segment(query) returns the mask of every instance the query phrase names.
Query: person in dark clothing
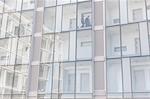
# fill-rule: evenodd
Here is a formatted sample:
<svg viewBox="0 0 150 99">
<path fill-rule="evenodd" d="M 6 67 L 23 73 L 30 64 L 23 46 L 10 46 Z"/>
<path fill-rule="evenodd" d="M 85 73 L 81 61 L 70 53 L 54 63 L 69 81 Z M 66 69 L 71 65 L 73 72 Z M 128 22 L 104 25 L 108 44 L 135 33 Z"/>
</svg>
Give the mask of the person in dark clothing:
<svg viewBox="0 0 150 99">
<path fill-rule="evenodd" d="M 81 19 L 81 25 L 82 23 L 81 27 L 84 27 L 85 21 L 84 20 L 84 16 L 82 14 Z"/>
<path fill-rule="evenodd" d="M 87 16 L 85 20 L 85 26 L 87 27 L 91 26 L 90 21 L 90 16 Z"/>
</svg>

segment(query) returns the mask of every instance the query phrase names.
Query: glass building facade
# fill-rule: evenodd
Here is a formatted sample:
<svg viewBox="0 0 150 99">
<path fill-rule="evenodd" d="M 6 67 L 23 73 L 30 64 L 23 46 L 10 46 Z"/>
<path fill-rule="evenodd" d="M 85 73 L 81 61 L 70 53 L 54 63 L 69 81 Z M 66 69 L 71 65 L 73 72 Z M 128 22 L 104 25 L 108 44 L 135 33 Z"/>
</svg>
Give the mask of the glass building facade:
<svg viewBox="0 0 150 99">
<path fill-rule="evenodd" d="M 149 99 L 150 97 L 150 0 L 0 0 L 0 99 Z"/>
<path fill-rule="evenodd" d="M 92 48 L 93 44 L 92 33 L 92 1 L 88 0 L 78 0 L 80 1 L 72 0 L 0 0 L 0 65 L 0 99 L 26 99 L 30 98 L 39 99 L 79 99 L 83 98 L 90 99 L 93 97 L 92 90 L 93 90 L 92 79 L 93 74 L 92 73 Z"/>
<path fill-rule="evenodd" d="M 124 98 L 129 99 L 148 99 L 150 96 L 150 55 L 150 20 L 150 1 L 148 0 L 106 0 L 106 37 L 107 41 L 106 45 L 107 53 L 107 95 L 110 99 L 115 97 L 120 99 Z"/>
</svg>

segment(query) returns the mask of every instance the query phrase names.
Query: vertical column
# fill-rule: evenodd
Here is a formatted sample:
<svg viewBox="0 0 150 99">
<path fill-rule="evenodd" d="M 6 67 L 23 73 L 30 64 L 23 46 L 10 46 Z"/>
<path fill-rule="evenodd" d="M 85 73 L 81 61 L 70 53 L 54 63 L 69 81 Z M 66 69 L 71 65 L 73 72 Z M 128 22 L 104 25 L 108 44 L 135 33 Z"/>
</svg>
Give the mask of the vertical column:
<svg viewBox="0 0 150 99">
<path fill-rule="evenodd" d="M 38 95 L 38 77 L 39 73 L 40 57 L 40 51 L 42 38 L 42 34 L 43 20 L 43 12 L 44 8 L 43 6 L 44 0 L 35 0 L 35 10 L 34 15 L 33 30 L 32 43 L 31 47 L 30 60 L 29 75 L 28 92 L 28 99 L 37 99 Z"/>
<path fill-rule="evenodd" d="M 104 0 L 95 0 L 93 3 L 94 17 L 93 15 L 94 23 L 94 28 L 93 26 L 94 32 L 94 99 L 106 99 L 106 75 L 105 70 L 106 72 L 105 65 L 105 30 L 104 25 L 105 27 L 105 23 L 104 14 L 105 16 L 104 9 Z"/>
</svg>

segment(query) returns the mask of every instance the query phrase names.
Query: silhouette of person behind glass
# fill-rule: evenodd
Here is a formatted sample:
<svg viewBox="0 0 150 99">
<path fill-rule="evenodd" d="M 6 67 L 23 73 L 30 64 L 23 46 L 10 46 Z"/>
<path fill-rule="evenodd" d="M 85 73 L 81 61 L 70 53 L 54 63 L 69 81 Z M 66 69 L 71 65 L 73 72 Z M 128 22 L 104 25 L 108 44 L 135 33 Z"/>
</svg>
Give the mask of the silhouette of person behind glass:
<svg viewBox="0 0 150 99">
<path fill-rule="evenodd" d="M 84 19 L 84 15 L 82 15 L 81 18 L 81 25 L 82 23 L 81 27 L 84 27 L 85 22 Z"/>
<path fill-rule="evenodd" d="M 85 25 L 86 27 L 90 26 L 90 16 L 87 16 L 85 19 Z"/>
</svg>

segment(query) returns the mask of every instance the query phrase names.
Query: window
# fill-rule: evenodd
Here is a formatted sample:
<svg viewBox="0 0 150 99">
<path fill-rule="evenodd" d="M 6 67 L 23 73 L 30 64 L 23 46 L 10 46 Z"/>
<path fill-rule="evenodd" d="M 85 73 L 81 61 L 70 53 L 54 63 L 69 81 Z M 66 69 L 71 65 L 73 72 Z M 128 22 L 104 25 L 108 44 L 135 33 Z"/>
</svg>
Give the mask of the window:
<svg viewBox="0 0 150 99">
<path fill-rule="evenodd" d="M 55 56 L 55 61 L 63 61 L 74 60 L 75 58 L 75 53 L 76 39 L 75 40 L 76 36 L 76 32 L 68 32 L 64 33 L 58 33 L 56 34 L 55 43 L 55 53 L 54 58 Z"/>
<path fill-rule="evenodd" d="M 15 57 L 16 47 L 17 41 L 16 43 L 17 39 L 15 38 L 11 38 L 7 39 L 1 39 L 0 42 L 0 60 L 1 58 L 0 64 L 2 65 L 9 64 L 13 65 L 15 61 Z"/>
<path fill-rule="evenodd" d="M 142 57 L 138 58 L 132 58 L 131 61 L 132 74 L 133 90 L 135 92 L 146 92 L 150 91 L 150 83 L 149 85 L 150 79 L 150 74 L 149 76 L 150 72 L 150 62 L 149 64 L 150 58 L 148 57 Z"/>
<path fill-rule="evenodd" d="M 56 0 L 45 0 L 45 5 L 46 7 L 51 6 L 55 6 L 56 4 Z"/>
<path fill-rule="evenodd" d="M 28 64 L 29 62 L 29 57 L 31 42 L 30 44 L 31 40 L 30 37 L 23 37 L 18 39 L 20 40 L 18 41 L 19 43 L 18 42 L 17 56 L 17 64 Z"/>
<path fill-rule="evenodd" d="M 119 15 L 119 0 L 111 0 L 106 0 L 106 24 L 107 26 L 119 24 L 120 23 L 119 20 L 120 22 Z M 122 0 L 120 0 L 120 1 L 124 1 Z"/>
<path fill-rule="evenodd" d="M 39 73 L 39 77 L 38 90 L 39 92 L 50 93 L 51 93 L 52 78 L 52 64 L 42 64 L 40 67 Z"/>
<path fill-rule="evenodd" d="M 129 0 L 128 3 L 128 16 L 129 20 L 128 18 L 129 22 L 131 22 L 142 21 L 146 19 L 146 12 L 145 7 L 146 9 L 145 5 L 145 1 L 143 0 Z"/>
<path fill-rule="evenodd" d="M 86 30 L 84 31 L 78 31 L 77 34 L 77 59 L 81 60 L 84 59 L 90 59 L 92 56 L 92 46 L 91 31 L 90 30 Z"/>
<path fill-rule="evenodd" d="M 112 60 L 108 60 L 107 63 L 107 81 L 108 79 L 107 83 L 108 93 L 113 94 L 114 93 L 115 95 L 115 93 L 119 94 L 119 92 L 122 92 L 122 80 L 121 65 L 121 60 L 119 59 L 116 59 Z"/>
<path fill-rule="evenodd" d="M 149 20 L 150 18 L 150 1 L 148 0 L 146 0 L 147 6 L 147 16 Z"/>
<path fill-rule="evenodd" d="M 59 73 L 60 69 L 60 64 L 58 63 L 54 63 L 53 66 L 53 77 L 52 81 L 53 81 L 52 89 L 52 93 L 58 93 L 59 88 L 58 84 L 59 86 L 59 79 L 60 71 Z M 56 97 L 56 99 L 57 99 L 57 98 Z"/>
<path fill-rule="evenodd" d="M 17 0 L 10 0 L 12 1 L 8 0 L 5 0 L 5 12 L 8 12 L 16 10 L 16 4 Z"/>
<path fill-rule="evenodd" d="M 89 73 L 81 73 L 80 78 L 80 91 L 83 92 L 88 92 L 89 90 L 89 80 L 90 82 L 89 77 Z"/>
<path fill-rule="evenodd" d="M 34 8 L 34 0 L 23 0 L 23 7 L 22 8 L 23 10 L 32 9 Z"/>
<path fill-rule="evenodd" d="M 92 74 L 91 67 L 91 62 L 87 61 L 88 62 L 78 62 L 77 65 L 76 73 L 77 71 L 76 76 L 76 85 L 77 83 L 76 88 L 77 93 L 90 93 L 92 90 L 92 81 L 91 83 L 92 79 L 92 77 L 91 79 L 92 75 L 91 72 Z"/>
<path fill-rule="evenodd" d="M 19 84 L 18 80 L 19 82 L 19 77 L 17 73 L 15 73 L 14 77 L 15 75 L 14 79 L 13 88 L 18 88 Z"/>
<path fill-rule="evenodd" d="M 116 26 L 114 27 L 110 27 L 106 29 L 107 43 L 107 57 L 120 57 L 121 55 L 121 50 L 127 51 L 125 50 L 127 50 L 127 46 L 124 46 L 120 47 L 120 27 Z"/>
<path fill-rule="evenodd" d="M 57 8 L 56 13 L 56 27 L 55 31 L 57 32 L 61 32 L 62 28 L 62 13 L 63 9 L 62 11 L 63 7 L 61 6 L 57 6 L 56 10 Z"/>
<path fill-rule="evenodd" d="M 43 35 L 42 39 L 42 43 L 41 47 L 42 45 L 41 52 L 41 62 L 52 62 L 53 58 L 53 54 L 54 44 L 54 35 Z"/>
<path fill-rule="evenodd" d="M 64 96 L 65 92 L 66 94 L 69 93 L 74 93 L 75 89 L 74 90 L 75 86 L 75 63 L 71 62 L 67 62 L 69 63 L 62 63 L 60 66 L 61 71 L 60 76 L 60 91 Z M 71 98 L 72 97 L 74 96 L 70 94 Z"/>
<path fill-rule="evenodd" d="M 78 29 L 82 29 L 89 28 L 92 26 L 91 17 L 91 2 L 87 2 L 83 3 L 79 3 L 78 6 L 78 22 L 77 20 L 78 24 Z"/>
<path fill-rule="evenodd" d="M 6 81 L 6 86 L 11 87 L 13 82 L 13 73 L 9 72 L 7 72 L 6 76 L 6 80 L 5 83 Z"/>
<path fill-rule="evenodd" d="M 122 46 L 127 46 L 127 51 L 124 51 L 122 52 L 123 56 L 133 56 L 141 54 L 140 53 L 140 46 L 139 35 L 139 31 L 138 24 L 128 24 L 130 25 L 126 25 L 122 26 Z"/>
<path fill-rule="evenodd" d="M 143 16 L 142 17 L 142 12 L 143 12 L 141 8 L 137 9 L 133 9 L 133 21 L 137 21 L 142 20 Z"/>
<path fill-rule="evenodd" d="M 8 13 L 7 20 L 7 24 L 6 31 L 6 35 L 4 36 L 9 37 L 13 37 L 14 35 L 18 35 L 19 33 L 19 27 L 20 17 L 20 13 L 10 13 L 9 15 Z"/>
<path fill-rule="evenodd" d="M 127 24 L 128 22 L 128 18 L 127 20 L 128 17 L 128 13 L 127 15 L 128 10 L 127 12 L 128 8 L 128 0 L 118 0 L 118 4 L 120 8 L 120 23 L 123 24 Z M 117 10 L 119 13 L 119 9 L 117 7 Z M 119 15 L 118 13 L 116 14 Z M 120 3 L 120 4 L 119 5 L 119 3 Z M 111 7 L 111 4 L 110 5 Z"/>
<path fill-rule="evenodd" d="M 3 12 L 4 0 L 0 0 L 0 13 L 2 13 Z"/>
<path fill-rule="evenodd" d="M 53 7 L 51 8 L 45 8 L 44 17 L 44 24 L 43 29 L 44 27 L 44 33 L 53 33 L 55 30 L 55 9 L 57 8 Z"/>
<path fill-rule="evenodd" d="M 21 36 L 26 35 L 31 35 L 32 33 L 33 17 L 33 11 L 23 11 L 21 15 L 21 21 L 20 25 L 21 23 L 20 27 L 20 31 L 19 31 Z"/>
<path fill-rule="evenodd" d="M 76 5 L 74 4 L 70 4 L 72 5 L 64 5 L 63 8 L 63 18 L 62 31 L 75 30 L 76 28 Z"/>
</svg>

